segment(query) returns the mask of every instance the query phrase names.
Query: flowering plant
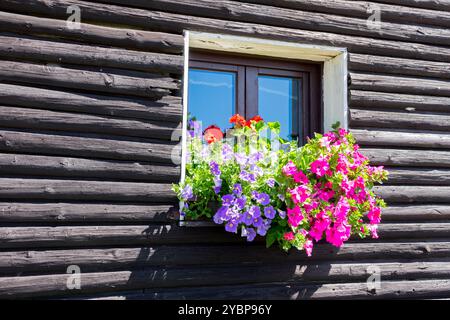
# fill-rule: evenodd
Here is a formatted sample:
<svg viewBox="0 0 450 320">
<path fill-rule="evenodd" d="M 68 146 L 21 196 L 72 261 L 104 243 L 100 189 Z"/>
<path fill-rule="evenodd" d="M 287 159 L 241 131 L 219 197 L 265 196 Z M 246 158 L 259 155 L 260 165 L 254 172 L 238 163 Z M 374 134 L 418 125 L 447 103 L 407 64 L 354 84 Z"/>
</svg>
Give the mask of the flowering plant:
<svg viewBox="0 0 450 320">
<path fill-rule="evenodd" d="M 372 192 L 373 185 L 387 179 L 388 172 L 382 168 L 370 166 L 367 158 L 360 153 L 351 133 L 334 125 L 333 130 L 325 134 L 317 134 L 302 147 L 298 147 L 296 140 L 288 142 L 278 137 L 280 126 L 278 122 L 265 122 L 259 115 L 247 121 L 239 115 L 235 115 L 229 120 L 235 127 L 224 135 L 217 126 L 208 127 L 202 135 L 197 121 L 190 121 L 187 161 L 185 181 L 172 187 L 183 204 L 180 211 L 186 219 L 212 218 L 215 223 L 224 225 L 226 231 L 240 234 L 249 241 L 253 241 L 257 235 L 265 236 L 267 247 L 276 242 L 286 251 L 293 247 L 306 250 L 307 256 L 311 255 L 314 242 L 324 239 L 338 248 L 353 235 L 363 238 L 369 235 L 377 239 L 377 227 L 381 219 L 381 208 L 385 206 L 385 202 Z"/>
</svg>

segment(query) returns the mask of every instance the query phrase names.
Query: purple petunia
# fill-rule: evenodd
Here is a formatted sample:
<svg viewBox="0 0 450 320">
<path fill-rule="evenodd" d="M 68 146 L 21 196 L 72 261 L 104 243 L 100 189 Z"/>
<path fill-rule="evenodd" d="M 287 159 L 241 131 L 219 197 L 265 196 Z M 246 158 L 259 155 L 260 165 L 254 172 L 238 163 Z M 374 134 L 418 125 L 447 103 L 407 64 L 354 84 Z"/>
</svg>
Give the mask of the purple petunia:
<svg viewBox="0 0 450 320">
<path fill-rule="evenodd" d="M 261 216 L 261 211 L 259 207 L 257 206 L 251 206 L 249 210 L 249 212 L 252 217 L 252 218 L 256 218 Z"/>
<path fill-rule="evenodd" d="M 253 216 L 247 211 L 243 213 L 241 217 L 240 222 L 241 222 L 248 226 L 252 225 L 253 220 Z"/>
<path fill-rule="evenodd" d="M 228 161 L 232 159 L 233 157 L 233 151 L 231 146 L 227 144 L 223 144 L 222 149 L 222 157 L 224 161 Z"/>
<path fill-rule="evenodd" d="M 257 217 L 253 219 L 253 224 L 252 222 L 253 226 L 254 226 L 258 228 L 264 224 L 263 219 L 261 217 Z"/>
<path fill-rule="evenodd" d="M 254 229 L 252 228 L 242 228 L 242 236 L 246 236 L 248 242 L 249 240 L 249 242 L 253 241 L 256 236 L 256 233 Z"/>
<path fill-rule="evenodd" d="M 275 185 L 275 179 L 271 178 L 270 178 L 266 180 L 266 184 L 270 187 L 273 188 Z"/>
<path fill-rule="evenodd" d="M 269 206 L 264 208 L 264 213 L 265 217 L 270 218 L 268 219 L 272 219 L 274 218 L 276 213 L 275 209 L 271 206 Z"/>
<path fill-rule="evenodd" d="M 247 182 L 248 182 L 252 183 L 256 181 L 256 179 L 255 174 L 247 172 L 248 171 L 242 170 L 240 173 L 239 178 Z"/>
<path fill-rule="evenodd" d="M 229 194 L 222 196 L 222 202 L 223 206 L 227 206 L 228 207 L 232 205 L 233 204 L 234 196 L 232 194 Z"/>
<path fill-rule="evenodd" d="M 193 198 L 194 196 L 192 187 L 188 184 L 182 189 L 181 194 L 181 196 L 183 200 L 187 201 Z"/>
<path fill-rule="evenodd" d="M 227 217 L 228 209 L 229 208 L 221 206 L 223 207 L 219 208 L 215 215 L 213 217 L 214 222 L 217 224 L 221 224 L 226 221 L 227 221 Z"/>
<path fill-rule="evenodd" d="M 219 164 L 217 162 L 213 161 L 211 161 L 210 164 L 210 170 L 213 175 L 216 176 L 216 177 L 221 175 L 221 172 L 219 168 Z"/>
<path fill-rule="evenodd" d="M 285 219 L 286 217 L 286 212 L 282 210 L 278 209 L 277 209 L 278 211 L 278 215 L 279 213 L 280 218 Z"/>
<path fill-rule="evenodd" d="M 265 236 L 267 232 L 270 227 L 271 223 L 271 221 L 272 220 L 268 219 L 266 220 L 265 220 L 260 224 L 257 227 L 257 234 L 262 235 L 260 236 Z"/>
<path fill-rule="evenodd" d="M 241 184 L 237 183 L 233 186 L 233 192 L 236 196 L 240 196 L 242 193 L 242 188 Z"/>
<path fill-rule="evenodd" d="M 214 178 L 214 191 L 217 195 L 220 191 L 222 186 L 222 179 L 218 178 Z"/>
<path fill-rule="evenodd" d="M 255 191 L 252 191 L 252 195 L 253 199 L 254 199 L 259 203 L 263 205 L 268 205 L 270 202 L 270 198 L 268 194 L 264 193 L 259 193 Z"/>
<path fill-rule="evenodd" d="M 235 208 L 239 210 L 242 210 L 245 206 L 246 202 L 246 198 L 247 197 L 243 196 L 239 198 L 237 198 L 235 199 L 234 204 Z"/>
<path fill-rule="evenodd" d="M 233 220 L 228 221 L 226 225 L 225 226 L 225 230 L 228 232 L 237 233 L 238 221 L 235 219 L 231 219 Z"/>
</svg>

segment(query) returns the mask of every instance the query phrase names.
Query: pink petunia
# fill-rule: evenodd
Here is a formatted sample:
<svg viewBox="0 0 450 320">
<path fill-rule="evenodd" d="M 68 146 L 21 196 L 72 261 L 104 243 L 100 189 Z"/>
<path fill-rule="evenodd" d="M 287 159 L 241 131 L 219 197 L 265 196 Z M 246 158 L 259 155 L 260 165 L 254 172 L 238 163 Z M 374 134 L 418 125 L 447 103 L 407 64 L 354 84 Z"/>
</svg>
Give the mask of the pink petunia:
<svg viewBox="0 0 450 320">
<path fill-rule="evenodd" d="M 317 175 L 318 177 L 322 177 L 323 176 L 330 170 L 330 166 L 327 159 L 324 157 L 322 156 L 318 158 L 318 159 L 311 163 L 311 171 Z"/>
<path fill-rule="evenodd" d="M 291 232 L 286 232 L 283 237 L 284 237 L 284 240 L 289 241 L 293 241 L 295 238 L 294 234 L 291 230 Z"/>
<path fill-rule="evenodd" d="M 376 206 L 375 206 L 371 208 L 368 213 L 367 216 L 370 222 L 370 224 L 379 224 L 381 221 L 381 208 Z"/>
<path fill-rule="evenodd" d="M 293 174 L 293 176 L 294 182 L 298 183 L 307 184 L 309 183 L 309 181 L 306 175 L 301 171 L 298 171 Z"/>
<path fill-rule="evenodd" d="M 289 176 L 293 176 L 298 171 L 297 168 L 294 163 L 290 160 L 289 161 L 284 167 L 283 165 L 282 171 L 284 175 Z"/>
<path fill-rule="evenodd" d="M 290 193 L 293 201 L 295 204 L 302 203 L 303 203 L 309 198 L 310 194 L 310 193 L 307 186 L 305 185 L 302 185 L 298 186 L 293 189 L 289 190 Z"/>
<path fill-rule="evenodd" d="M 304 218 L 300 207 L 296 206 L 293 208 L 287 208 L 288 222 L 289 225 L 295 228 L 296 227 L 299 225 Z"/>
<path fill-rule="evenodd" d="M 304 247 L 303 247 L 308 257 L 311 256 L 313 247 L 313 241 L 309 239 L 308 238 L 304 244 Z"/>
</svg>

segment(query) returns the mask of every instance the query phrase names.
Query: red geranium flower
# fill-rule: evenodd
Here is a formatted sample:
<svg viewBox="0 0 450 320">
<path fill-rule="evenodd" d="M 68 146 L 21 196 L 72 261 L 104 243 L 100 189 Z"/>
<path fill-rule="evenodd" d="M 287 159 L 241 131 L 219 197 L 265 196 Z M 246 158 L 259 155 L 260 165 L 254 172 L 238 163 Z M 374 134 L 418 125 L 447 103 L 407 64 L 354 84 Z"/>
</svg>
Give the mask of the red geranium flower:
<svg viewBox="0 0 450 320">
<path fill-rule="evenodd" d="M 238 114 L 236 114 L 232 116 L 229 121 L 230 123 L 234 123 L 237 127 L 241 126 L 241 127 L 246 125 L 246 121 L 245 118 Z"/>
<path fill-rule="evenodd" d="M 246 126 L 249 127 L 251 127 L 251 123 L 253 122 L 257 123 L 261 121 L 263 121 L 263 119 L 258 115 L 256 115 L 246 122 Z"/>
<path fill-rule="evenodd" d="M 204 137 L 208 144 L 219 141 L 223 139 L 223 134 L 220 128 L 214 125 L 210 125 L 212 126 L 207 127 L 204 132 Z"/>
</svg>

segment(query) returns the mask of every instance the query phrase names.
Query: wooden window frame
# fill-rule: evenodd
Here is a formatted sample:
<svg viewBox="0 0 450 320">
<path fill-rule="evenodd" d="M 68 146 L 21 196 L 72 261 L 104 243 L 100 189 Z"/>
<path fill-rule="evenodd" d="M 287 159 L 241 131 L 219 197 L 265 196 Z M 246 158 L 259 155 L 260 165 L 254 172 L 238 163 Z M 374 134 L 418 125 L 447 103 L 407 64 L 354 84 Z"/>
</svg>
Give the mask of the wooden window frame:
<svg viewBox="0 0 450 320">
<path fill-rule="evenodd" d="M 299 82 L 299 94 L 301 91 L 302 107 L 303 113 L 299 112 L 298 107 L 294 109 L 292 128 L 293 138 L 298 137 L 300 143 L 306 143 L 306 137 L 311 137 L 314 132 L 323 132 L 323 119 L 321 89 L 321 83 L 322 65 L 319 63 L 306 63 L 295 61 L 290 61 L 275 59 L 269 59 L 251 56 L 213 53 L 205 51 L 191 51 L 189 59 L 189 68 L 220 71 L 235 72 L 237 76 L 236 89 L 236 112 L 249 118 L 257 114 L 258 102 L 258 75 L 291 77 L 301 79 Z M 300 123 L 303 130 L 299 133 L 298 126 Z"/>
</svg>

